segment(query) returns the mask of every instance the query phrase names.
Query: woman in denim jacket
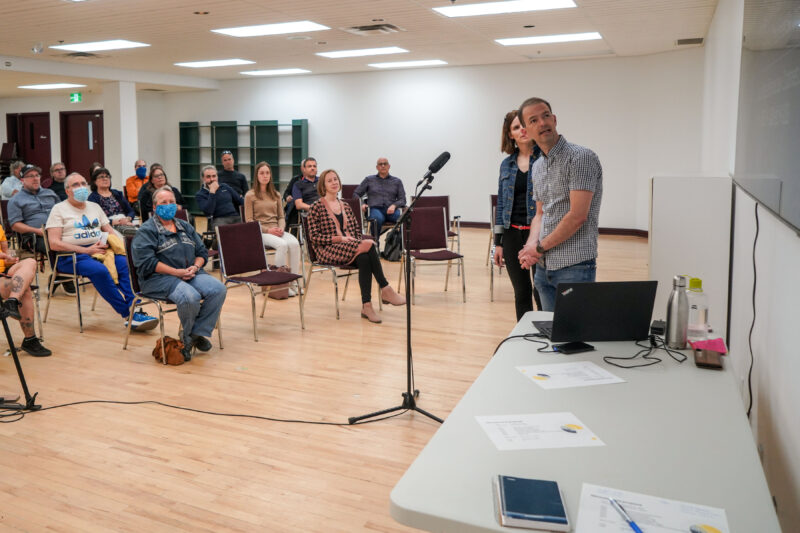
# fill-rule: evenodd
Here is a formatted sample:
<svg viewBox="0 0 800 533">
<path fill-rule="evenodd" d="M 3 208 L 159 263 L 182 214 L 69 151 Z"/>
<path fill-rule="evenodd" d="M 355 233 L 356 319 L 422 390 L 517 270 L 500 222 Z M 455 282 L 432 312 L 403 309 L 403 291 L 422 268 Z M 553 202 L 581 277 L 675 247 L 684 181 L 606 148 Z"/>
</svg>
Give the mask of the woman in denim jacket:
<svg viewBox="0 0 800 533">
<path fill-rule="evenodd" d="M 530 176 L 530 167 L 542 152 L 527 135 L 517 116 L 517 111 L 510 111 L 505 117 L 502 130 L 501 150 L 510 155 L 501 162 L 498 189 L 498 196 L 494 227 L 494 263 L 498 266 L 505 265 L 515 293 L 515 305 L 517 321 L 521 319 L 525 312 L 533 310 L 533 298 L 538 309 L 542 308 L 539 295 L 532 283 L 535 267 L 528 270 L 522 269 L 517 255 L 528 239 L 531 221 L 536 214 L 536 204 L 532 197 L 533 189 Z"/>
</svg>

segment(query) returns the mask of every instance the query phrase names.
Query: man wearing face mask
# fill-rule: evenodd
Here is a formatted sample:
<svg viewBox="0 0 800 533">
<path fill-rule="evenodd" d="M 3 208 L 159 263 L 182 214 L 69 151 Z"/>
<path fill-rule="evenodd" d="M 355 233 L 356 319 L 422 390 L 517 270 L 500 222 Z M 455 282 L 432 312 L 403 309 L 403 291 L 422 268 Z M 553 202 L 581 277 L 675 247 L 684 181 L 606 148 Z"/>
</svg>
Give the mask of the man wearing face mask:
<svg viewBox="0 0 800 533">
<path fill-rule="evenodd" d="M 193 347 L 205 353 L 213 347 L 207 337 L 211 336 L 226 297 L 226 287 L 219 280 L 205 272 L 203 268 L 208 259 L 208 253 L 200 236 L 188 222 L 175 218 L 177 207 L 175 196 L 171 189 L 165 186 L 154 191 L 152 196 L 155 215 L 144 223 L 132 241 L 132 253 L 143 294 L 157 298 L 165 298 L 175 303 L 182 327 L 184 347 L 182 351 L 185 361 L 190 361 Z"/>
<path fill-rule="evenodd" d="M 89 278 L 100 295 L 125 319 L 124 326 L 127 328 L 130 310 L 135 298 L 130 283 L 127 259 L 124 255 L 115 255 L 114 260 L 119 282 L 115 283 L 107 267 L 91 256 L 98 254 L 103 254 L 108 246 L 104 244 L 103 233 L 109 234 L 114 230 L 100 205 L 87 201 L 90 193 L 88 185 L 84 177 L 77 173 L 73 173 L 66 177 L 65 186 L 68 198 L 53 207 L 47 220 L 46 227 L 51 249 L 57 252 L 76 252 L 75 270 L 78 274 Z M 133 313 L 131 329 L 141 331 L 154 328 L 158 323 L 157 319 L 141 312 Z M 56 266 L 57 271 L 68 273 L 73 271 L 73 257 L 61 257 Z"/>
<path fill-rule="evenodd" d="M 125 190 L 128 200 L 135 212 L 138 212 L 138 195 L 142 187 L 149 181 L 149 177 L 147 173 L 147 163 L 143 160 L 137 160 L 135 163 L 135 174 L 127 178 L 125 185 Z"/>
</svg>

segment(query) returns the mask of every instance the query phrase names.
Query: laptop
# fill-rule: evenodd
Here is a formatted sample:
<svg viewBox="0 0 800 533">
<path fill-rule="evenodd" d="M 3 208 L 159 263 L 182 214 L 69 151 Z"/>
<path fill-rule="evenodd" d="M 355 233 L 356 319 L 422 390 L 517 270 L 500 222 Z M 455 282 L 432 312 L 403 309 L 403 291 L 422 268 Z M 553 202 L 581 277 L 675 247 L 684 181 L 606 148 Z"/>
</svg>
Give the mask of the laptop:
<svg viewBox="0 0 800 533">
<path fill-rule="evenodd" d="M 538 331 L 554 342 L 589 341 L 615 341 L 642 340 L 648 338 L 658 281 L 627 281 L 625 282 L 576 282 L 559 284 L 556 293 L 553 321 L 532 321 Z"/>
</svg>

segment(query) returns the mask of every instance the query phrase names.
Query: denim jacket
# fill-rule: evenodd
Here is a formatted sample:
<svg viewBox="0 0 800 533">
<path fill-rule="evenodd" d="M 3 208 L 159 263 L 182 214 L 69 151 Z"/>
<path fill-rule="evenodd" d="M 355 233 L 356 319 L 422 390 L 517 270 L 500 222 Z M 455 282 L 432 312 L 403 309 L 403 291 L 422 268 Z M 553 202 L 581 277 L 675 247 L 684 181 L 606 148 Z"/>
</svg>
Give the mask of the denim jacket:
<svg viewBox="0 0 800 533">
<path fill-rule="evenodd" d="M 502 161 L 500 169 L 497 204 L 494 225 L 495 243 L 499 245 L 503 242 L 501 237 L 505 230 L 510 227 L 511 216 L 516 178 L 518 167 L 517 163 L 518 151 L 517 150 Z M 540 150 L 536 147 L 530 159 L 526 197 L 528 201 L 527 209 L 528 213 L 528 224 L 536 214 L 536 204 L 533 198 L 533 190 L 530 169 L 540 154 Z"/>
</svg>

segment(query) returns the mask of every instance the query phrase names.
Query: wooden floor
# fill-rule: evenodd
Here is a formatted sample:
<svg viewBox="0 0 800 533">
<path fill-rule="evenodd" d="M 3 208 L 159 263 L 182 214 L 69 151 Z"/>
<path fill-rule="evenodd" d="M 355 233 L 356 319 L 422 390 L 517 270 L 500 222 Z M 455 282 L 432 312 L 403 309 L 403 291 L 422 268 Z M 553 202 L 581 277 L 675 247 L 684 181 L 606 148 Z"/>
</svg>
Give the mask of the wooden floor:
<svg viewBox="0 0 800 533">
<path fill-rule="evenodd" d="M 439 426 L 418 413 L 358 426 L 321 426 L 208 415 L 151 405 L 87 404 L 27 414 L 22 421 L 0 425 L 0 531 L 342 531 L 411 531 L 393 520 L 389 513 L 389 492 Z M 55 352 L 52 358 L 20 357 L 30 389 L 39 392 L 38 401 L 43 407 L 84 400 L 158 401 L 196 409 L 290 419 L 345 423 L 349 417 L 400 404 L 405 384 L 405 309 L 384 307 L 381 326 L 360 319 L 357 284 L 351 285 L 339 322 L 335 318 L 331 277 L 314 275 L 306 305 L 306 331 L 300 329 L 297 299 L 269 302 L 265 318 L 258 321 L 260 343 L 253 342 L 248 291 L 232 288 L 223 310 L 223 351 L 213 337 L 214 350 L 178 367 L 161 367 L 151 356 L 158 330 L 133 335 L 128 350 L 122 350 L 123 322 L 102 299 L 94 312 L 89 311 L 91 297 L 84 298 L 84 334 L 78 332 L 74 300 L 58 292 L 45 327 L 45 344 Z M 443 292 L 443 268 L 421 269 L 417 283 L 417 305 L 413 306 L 413 339 L 416 385 L 421 392 L 418 405 L 444 419 L 489 360 L 494 348 L 514 326 L 512 291 L 506 274 L 496 281 L 494 303 L 489 300 L 489 271 L 484 262 L 488 230 L 465 229 L 463 249 L 466 256 L 467 304 L 461 303 L 460 282 L 451 279 L 451 290 Z M 601 237 L 598 280 L 646 279 L 647 241 L 639 237 Z M 0 360 L 0 391 L 20 390 L 11 357 Z M 383 263 L 390 282 L 397 283 L 398 263 Z M 170 314 L 167 330 L 175 336 L 178 318 Z M 20 328 L 11 321 L 12 333 L 20 343 Z"/>
</svg>

